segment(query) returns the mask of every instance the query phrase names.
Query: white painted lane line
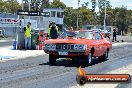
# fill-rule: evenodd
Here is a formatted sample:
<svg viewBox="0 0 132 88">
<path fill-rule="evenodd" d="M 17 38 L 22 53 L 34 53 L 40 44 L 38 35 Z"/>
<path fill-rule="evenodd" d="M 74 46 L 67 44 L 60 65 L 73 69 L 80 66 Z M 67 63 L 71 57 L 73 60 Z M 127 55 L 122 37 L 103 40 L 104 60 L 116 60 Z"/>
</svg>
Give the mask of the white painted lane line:
<svg viewBox="0 0 132 88">
<path fill-rule="evenodd" d="M 0 42 L 13 42 L 15 40 L 0 40 Z"/>
<path fill-rule="evenodd" d="M 112 46 L 116 46 L 127 45 L 132 45 L 132 43 L 125 42 L 123 43 L 116 43 L 112 44 Z"/>
</svg>

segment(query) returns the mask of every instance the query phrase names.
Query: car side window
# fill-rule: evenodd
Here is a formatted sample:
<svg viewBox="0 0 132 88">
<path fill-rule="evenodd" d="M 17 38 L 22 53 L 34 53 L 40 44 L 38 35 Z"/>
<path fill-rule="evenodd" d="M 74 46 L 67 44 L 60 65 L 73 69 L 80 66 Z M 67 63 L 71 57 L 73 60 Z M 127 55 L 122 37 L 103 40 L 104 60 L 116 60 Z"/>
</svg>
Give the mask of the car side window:
<svg viewBox="0 0 132 88">
<path fill-rule="evenodd" d="M 95 35 L 91 32 L 89 32 L 89 35 L 88 33 L 87 38 L 92 40 L 95 39 L 94 36 Z"/>
<path fill-rule="evenodd" d="M 96 40 L 98 40 L 102 39 L 102 38 L 99 32 L 95 32 L 95 36 Z"/>
</svg>

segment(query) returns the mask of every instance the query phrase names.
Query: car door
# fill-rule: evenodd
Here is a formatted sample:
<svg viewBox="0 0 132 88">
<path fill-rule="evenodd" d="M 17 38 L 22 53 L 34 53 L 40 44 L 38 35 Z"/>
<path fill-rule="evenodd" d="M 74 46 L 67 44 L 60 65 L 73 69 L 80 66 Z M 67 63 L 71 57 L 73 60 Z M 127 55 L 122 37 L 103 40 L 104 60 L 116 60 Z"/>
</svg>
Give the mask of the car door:
<svg viewBox="0 0 132 88">
<path fill-rule="evenodd" d="M 99 33 L 99 34 L 101 37 L 100 42 L 102 47 L 101 51 L 101 55 L 104 55 L 107 49 L 107 46 L 105 45 L 107 45 L 104 37 Z"/>
<path fill-rule="evenodd" d="M 103 47 L 104 49 L 103 44 L 103 39 L 99 32 L 95 32 L 95 37 L 96 43 L 95 41 L 96 45 L 95 43 L 95 49 L 96 53 L 95 51 L 96 55 L 96 56 L 100 56 L 103 55 L 104 52 Z"/>
</svg>

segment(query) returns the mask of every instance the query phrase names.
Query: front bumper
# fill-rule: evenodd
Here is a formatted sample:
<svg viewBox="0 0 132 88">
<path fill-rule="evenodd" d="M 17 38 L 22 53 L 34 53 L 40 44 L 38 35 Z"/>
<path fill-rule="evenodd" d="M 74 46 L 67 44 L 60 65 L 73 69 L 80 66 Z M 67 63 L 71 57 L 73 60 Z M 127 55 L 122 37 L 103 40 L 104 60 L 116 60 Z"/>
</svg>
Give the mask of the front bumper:
<svg viewBox="0 0 132 88">
<path fill-rule="evenodd" d="M 77 56 L 83 55 L 81 56 L 86 55 L 87 55 L 85 51 L 81 51 L 77 52 L 78 51 L 74 52 L 76 51 L 49 51 L 43 50 L 46 52 L 44 53 L 56 55 L 57 57 L 64 58 Z M 59 52 L 67 52 L 67 55 L 60 55 Z"/>
</svg>

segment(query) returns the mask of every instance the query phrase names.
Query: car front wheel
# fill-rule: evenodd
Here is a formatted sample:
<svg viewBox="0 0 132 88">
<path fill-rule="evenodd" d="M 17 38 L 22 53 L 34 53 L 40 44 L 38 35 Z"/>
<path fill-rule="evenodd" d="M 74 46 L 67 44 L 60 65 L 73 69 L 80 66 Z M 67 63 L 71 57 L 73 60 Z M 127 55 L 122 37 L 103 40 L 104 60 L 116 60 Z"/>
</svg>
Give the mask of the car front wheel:
<svg viewBox="0 0 132 88">
<path fill-rule="evenodd" d="M 53 55 L 51 54 L 49 54 L 49 64 L 51 65 L 55 65 L 56 61 L 57 58 Z"/>
<path fill-rule="evenodd" d="M 92 63 L 92 59 L 93 55 L 90 51 L 89 55 L 85 56 L 85 63 L 84 61 L 85 65 L 91 65 Z"/>
</svg>

